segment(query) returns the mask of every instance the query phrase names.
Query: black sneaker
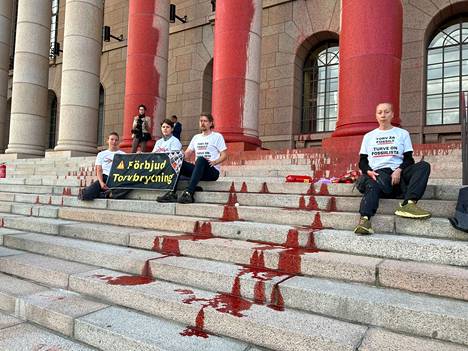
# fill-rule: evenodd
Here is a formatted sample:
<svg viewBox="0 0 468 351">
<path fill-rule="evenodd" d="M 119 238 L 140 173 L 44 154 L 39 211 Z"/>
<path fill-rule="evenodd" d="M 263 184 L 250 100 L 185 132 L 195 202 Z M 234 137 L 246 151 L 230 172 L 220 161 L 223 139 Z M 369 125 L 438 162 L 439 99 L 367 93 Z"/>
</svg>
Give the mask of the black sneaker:
<svg viewBox="0 0 468 351">
<path fill-rule="evenodd" d="M 188 191 L 184 191 L 179 197 L 177 201 L 179 203 L 185 204 L 192 203 L 194 202 L 194 198 L 192 194 Z"/>
<path fill-rule="evenodd" d="M 170 191 L 164 194 L 165 195 L 159 196 L 156 199 L 157 203 L 158 202 L 164 203 L 177 202 L 177 193 L 174 191 Z"/>
</svg>

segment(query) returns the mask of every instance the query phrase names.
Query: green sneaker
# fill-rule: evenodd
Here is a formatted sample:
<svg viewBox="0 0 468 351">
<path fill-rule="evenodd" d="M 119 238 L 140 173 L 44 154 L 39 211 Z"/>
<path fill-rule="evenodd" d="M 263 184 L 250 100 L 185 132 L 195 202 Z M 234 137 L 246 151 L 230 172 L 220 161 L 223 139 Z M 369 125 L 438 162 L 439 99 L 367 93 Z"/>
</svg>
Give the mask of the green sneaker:
<svg viewBox="0 0 468 351">
<path fill-rule="evenodd" d="M 397 209 L 396 208 L 395 215 L 406 218 L 422 219 L 426 219 L 431 217 L 432 216 L 431 212 L 428 211 L 421 208 L 413 201 L 409 200 L 407 204 L 403 206 L 402 207 L 401 203 Z"/>
<path fill-rule="evenodd" d="M 354 232 L 355 234 L 366 235 L 373 234 L 374 232 L 371 226 L 371 221 L 366 216 L 362 216 L 364 217 L 361 217 L 357 226 L 355 227 Z"/>
</svg>

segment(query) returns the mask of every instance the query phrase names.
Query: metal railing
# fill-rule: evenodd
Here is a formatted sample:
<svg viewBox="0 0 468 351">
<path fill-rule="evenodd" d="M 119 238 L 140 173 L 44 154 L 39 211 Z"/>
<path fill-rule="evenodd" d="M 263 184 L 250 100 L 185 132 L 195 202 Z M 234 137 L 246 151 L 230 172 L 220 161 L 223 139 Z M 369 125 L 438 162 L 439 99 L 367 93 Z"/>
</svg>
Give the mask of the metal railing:
<svg viewBox="0 0 468 351">
<path fill-rule="evenodd" d="M 468 104 L 468 92 L 464 91 L 460 93 L 460 114 L 461 130 L 462 152 L 462 177 L 463 185 L 468 185 Z"/>
</svg>

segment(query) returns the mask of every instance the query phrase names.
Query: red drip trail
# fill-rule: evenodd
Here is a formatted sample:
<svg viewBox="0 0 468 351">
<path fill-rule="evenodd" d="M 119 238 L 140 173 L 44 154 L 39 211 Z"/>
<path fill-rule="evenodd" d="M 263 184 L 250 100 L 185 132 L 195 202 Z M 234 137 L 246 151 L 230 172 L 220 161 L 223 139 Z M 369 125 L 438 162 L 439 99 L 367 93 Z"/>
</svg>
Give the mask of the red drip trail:
<svg viewBox="0 0 468 351">
<path fill-rule="evenodd" d="M 181 332 L 179 334 L 183 336 L 194 336 L 204 338 L 208 338 L 209 336 L 206 332 L 202 331 L 204 330 L 204 309 L 202 308 L 198 313 L 196 319 L 195 327 L 191 327 L 189 326 Z"/>
<path fill-rule="evenodd" d="M 39 204 L 40 203 L 39 196 L 37 196 L 35 200 L 35 204 Z"/>
<path fill-rule="evenodd" d="M 245 182 L 243 182 L 241 188 L 240 192 L 243 193 L 249 192 L 248 191 L 247 186 Z"/>
<path fill-rule="evenodd" d="M 337 210 L 336 202 L 336 198 L 333 196 L 329 198 L 326 210 L 328 212 L 336 212 Z"/>
<path fill-rule="evenodd" d="M 236 191 L 234 182 L 232 182 L 229 190 L 230 193 L 235 193 Z"/>
<path fill-rule="evenodd" d="M 180 241 L 193 241 L 206 240 L 212 238 L 213 236 L 211 232 L 211 222 L 203 222 L 197 221 L 194 226 L 193 233 L 189 233 L 182 235 L 155 237 L 153 244 L 152 250 L 161 253 L 168 255 L 179 256 L 181 255 L 180 250 Z"/>
<path fill-rule="evenodd" d="M 306 195 L 316 195 L 315 187 L 314 183 L 311 183 L 307 192 Z"/>
<path fill-rule="evenodd" d="M 154 281 L 153 280 L 152 278 L 147 276 L 121 276 L 117 277 L 101 275 L 94 275 L 94 277 L 96 277 L 100 279 L 100 280 L 107 281 L 108 284 L 113 285 L 120 285 L 124 286 L 148 284 Z"/>
<path fill-rule="evenodd" d="M 325 183 L 321 183 L 320 189 L 319 191 L 319 195 L 330 195 L 328 189 L 328 185 Z"/>
<path fill-rule="evenodd" d="M 260 193 L 270 193 L 268 189 L 267 183 L 265 182 L 264 181 L 260 190 Z"/>
<path fill-rule="evenodd" d="M 311 225 L 311 229 L 316 230 L 318 230 L 323 229 L 323 225 L 321 221 L 321 217 L 320 212 L 317 212 L 314 217 L 314 220 Z"/>
<path fill-rule="evenodd" d="M 306 208 L 308 210 L 318 210 L 319 208 L 315 198 L 315 196 L 309 196 L 309 200 L 308 204 Z"/>
</svg>

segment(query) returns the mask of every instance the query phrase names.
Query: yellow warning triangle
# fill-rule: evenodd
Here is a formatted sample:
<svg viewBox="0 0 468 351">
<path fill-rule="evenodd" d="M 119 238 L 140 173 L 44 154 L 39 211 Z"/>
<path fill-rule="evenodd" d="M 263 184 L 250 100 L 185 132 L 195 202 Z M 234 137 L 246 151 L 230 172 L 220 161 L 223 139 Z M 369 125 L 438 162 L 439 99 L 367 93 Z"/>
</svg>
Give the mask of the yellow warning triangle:
<svg viewBox="0 0 468 351">
<path fill-rule="evenodd" d="M 125 166 L 124 161 L 121 161 L 117 167 L 117 169 L 121 170 L 125 169 Z"/>
</svg>

